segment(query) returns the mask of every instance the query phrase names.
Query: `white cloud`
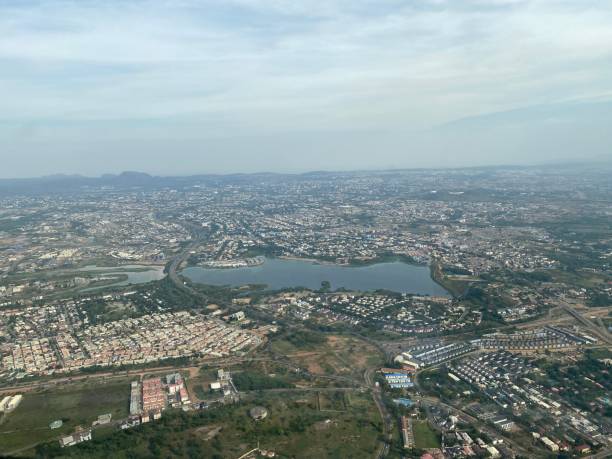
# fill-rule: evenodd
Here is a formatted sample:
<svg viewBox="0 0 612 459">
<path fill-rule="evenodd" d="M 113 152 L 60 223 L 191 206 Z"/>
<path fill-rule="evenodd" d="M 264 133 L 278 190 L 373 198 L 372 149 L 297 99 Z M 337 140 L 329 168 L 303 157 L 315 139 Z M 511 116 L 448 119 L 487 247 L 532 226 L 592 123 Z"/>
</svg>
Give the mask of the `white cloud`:
<svg viewBox="0 0 612 459">
<path fill-rule="evenodd" d="M 143 130 L 130 124 L 151 122 L 168 139 L 187 137 L 207 139 L 235 135 L 283 134 L 300 131 L 382 130 L 393 134 L 418 131 L 468 117 L 568 101 L 610 100 L 612 85 L 612 7 L 603 2 L 559 0 L 476 0 L 380 1 L 338 0 L 319 1 L 259 0 L 203 1 L 188 0 L 70 1 L 41 0 L 36 2 L 0 4 L 0 118 L 7 126 L 40 125 L 41 137 L 70 139 L 127 138 L 143 135 Z M 11 131 L 0 127 L 0 136 Z"/>
</svg>

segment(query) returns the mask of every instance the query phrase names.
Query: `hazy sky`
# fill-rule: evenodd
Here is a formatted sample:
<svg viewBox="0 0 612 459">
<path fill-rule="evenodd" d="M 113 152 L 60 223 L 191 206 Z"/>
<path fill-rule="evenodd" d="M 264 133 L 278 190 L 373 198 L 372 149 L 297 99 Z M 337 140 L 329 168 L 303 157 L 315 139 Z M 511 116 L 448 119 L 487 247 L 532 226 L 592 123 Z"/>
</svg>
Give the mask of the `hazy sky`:
<svg viewBox="0 0 612 459">
<path fill-rule="evenodd" d="M 94 175 L 125 170 L 139 170 L 157 174 L 448 166 L 545 162 L 586 158 L 609 159 L 612 154 L 612 2 L 595 0 L 179 0 L 0 0 L 0 177 L 32 176 L 62 172 Z"/>
</svg>

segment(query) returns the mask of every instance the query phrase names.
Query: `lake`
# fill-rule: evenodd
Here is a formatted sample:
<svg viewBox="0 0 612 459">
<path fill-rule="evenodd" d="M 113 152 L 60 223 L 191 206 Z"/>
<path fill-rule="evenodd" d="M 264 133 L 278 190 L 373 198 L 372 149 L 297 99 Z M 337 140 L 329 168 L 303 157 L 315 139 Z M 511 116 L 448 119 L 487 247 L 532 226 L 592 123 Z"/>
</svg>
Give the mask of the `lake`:
<svg viewBox="0 0 612 459">
<path fill-rule="evenodd" d="M 344 288 L 350 290 L 370 291 L 380 289 L 384 289 L 397 292 L 437 296 L 449 296 L 448 292 L 431 278 L 429 267 L 413 265 L 401 262 L 380 263 L 366 266 L 344 266 L 329 264 L 319 264 L 308 261 L 277 259 L 266 259 L 265 263 L 259 266 L 231 269 L 222 269 L 191 267 L 182 270 L 180 274 L 194 282 L 211 285 L 228 285 L 237 286 L 249 284 L 265 284 L 269 290 L 297 287 L 304 287 L 315 290 L 320 288 L 323 281 L 330 281 L 332 289 Z"/>
<path fill-rule="evenodd" d="M 123 281 L 119 281 L 108 285 L 84 289 L 83 292 L 97 290 L 103 288 L 123 286 L 133 284 L 140 284 L 165 278 L 164 266 L 138 265 L 122 265 L 114 267 L 100 267 L 92 265 L 76 270 L 79 272 L 86 272 L 104 275 L 127 275 L 127 279 Z"/>
</svg>

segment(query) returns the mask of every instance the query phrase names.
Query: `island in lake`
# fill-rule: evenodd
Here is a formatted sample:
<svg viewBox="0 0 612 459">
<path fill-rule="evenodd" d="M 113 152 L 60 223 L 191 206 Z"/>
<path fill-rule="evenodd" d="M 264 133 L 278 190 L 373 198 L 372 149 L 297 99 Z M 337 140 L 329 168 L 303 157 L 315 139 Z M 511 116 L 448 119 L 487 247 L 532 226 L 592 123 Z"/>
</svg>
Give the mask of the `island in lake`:
<svg viewBox="0 0 612 459">
<path fill-rule="evenodd" d="M 247 258 L 232 260 L 219 260 L 209 261 L 202 263 L 203 268 L 224 269 L 228 269 L 245 268 L 257 266 L 264 264 L 266 260 L 264 256 L 256 256 L 258 257 Z"/>
</svg>

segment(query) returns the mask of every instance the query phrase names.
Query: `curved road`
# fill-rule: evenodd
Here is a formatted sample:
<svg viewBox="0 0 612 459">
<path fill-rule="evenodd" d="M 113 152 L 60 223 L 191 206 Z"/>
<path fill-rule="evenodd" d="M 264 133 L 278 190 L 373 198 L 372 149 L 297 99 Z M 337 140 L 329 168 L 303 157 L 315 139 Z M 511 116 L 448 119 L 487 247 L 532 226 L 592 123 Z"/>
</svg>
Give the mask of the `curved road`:
<svg viewBox="0 0 612 459">
<path fill-rule="evenodd" d="M 372 388 L 373 399 L 381 417 L 383 429 L 383 440 L 376 456 L 378 458 L 383 458 L 387 456 L 392 440 L 392 427 L 393 420 L 391 416 L 388 412 L 382 400 L 380 387 L 377 387 L 373 379 L 373 374 L 376 368 L 372 368 L 365 371 L 364 376 L 367 385 Z"/>
<path fill-rule="evenodd" d="M 183 262 L 185 262 L 189 256 L 191 251 L 201 242 L 201 238 L 199 237 L 187 246 L 183 251 L 176 255 L 169 265 L 168 272 L 168 277 L 177 287 L 182 289 L 193 295 L 199 296 L 199 292 L 198 292 L 182 281 L 177 273 L 177 270 Z"/>
</svg>

